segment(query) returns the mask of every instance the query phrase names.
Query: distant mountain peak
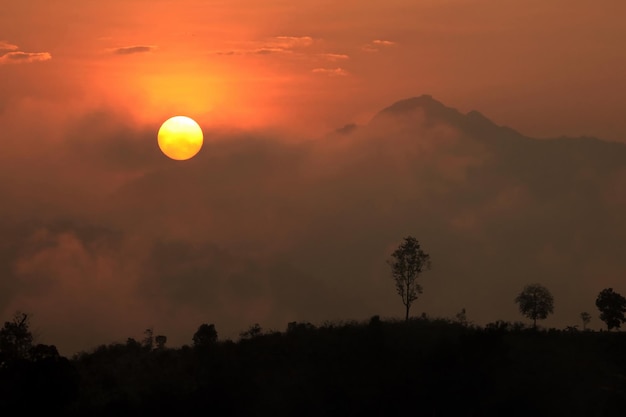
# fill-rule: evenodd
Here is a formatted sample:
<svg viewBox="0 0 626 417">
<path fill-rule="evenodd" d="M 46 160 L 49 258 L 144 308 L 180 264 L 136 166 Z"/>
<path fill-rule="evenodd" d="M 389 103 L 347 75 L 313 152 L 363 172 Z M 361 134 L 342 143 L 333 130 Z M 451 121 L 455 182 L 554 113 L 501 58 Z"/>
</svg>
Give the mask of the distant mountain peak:
<svg viewBox="0 0 626 417">
<path fill-rule="evenodd" d="M 422 110 L 427 119 L 434 121 L 437 119 L 442 119 L 441 121 L 455 124 L 463 119 L 469 118 L 476 119 L 481 119 L 487 121 L 489 120 L 477 111 L 472 111 L 465 115 L 461 113 L 456 109 L 447 106 L 435 99 L 430 95 L 425 94 L 420 96 L 400 100 L 385 108 L 374 117 L 383 116 L 401 116 L 414 113 L 418 109 Z"/>
<path fill-rule="evenodd" d="M 394 122 L 400 127 L 404 126 L 409 127 L 419 123 L 426 127 L 441 123 L 458 129 L 473 136 L 480 137 L 491 136 L 496 133 L 500 136 L 511 138 L 521 138 L 521 134 L 507 127 L 498 126 L 480 112 L 473 110 L 465 114 L 452 107 L 447 106 L 435 99 L 431 95 L 426 94 L 419 96 L 400 100 L 385 108 L 375 115 L 370 122 L 370 126 L 375 126 L 390 119 L 401 119 Z"/>
<path fill-rule="evenodd" d="M 465 115 L 468 117 L 481 120 L 490 120 L 487 118 L 481 113 L 475 110 L 471 110 Z"/>
<path fill-rule="evenodd" d="M 422 108 L 432 110 L 450 110 L 457 111 L 454 109 L 448 108 L 440 102 L 436 100 L 430 95 L 425 94 L 418 97 L 414 97 L 400 100 L 385 108 L 380 113 L 400 114 L 413 111 L 417 108 Z"/>
</svg>

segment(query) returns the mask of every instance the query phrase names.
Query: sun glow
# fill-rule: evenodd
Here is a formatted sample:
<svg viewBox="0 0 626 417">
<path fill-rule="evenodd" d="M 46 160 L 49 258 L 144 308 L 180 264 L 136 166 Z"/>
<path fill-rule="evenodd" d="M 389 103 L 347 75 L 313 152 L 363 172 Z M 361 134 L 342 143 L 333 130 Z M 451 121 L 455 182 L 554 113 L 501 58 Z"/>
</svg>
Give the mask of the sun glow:
<svg viewBox="0 0 626 417">
<path fill-rule="evenodd" d="M 91 87 L 100 91 L 96 97 L 111 102 L 113 106 L 122 107 L 139 123 L 146 124 L 162 123 L 164 114 L 191 114 L 205 128 L 218 128 L 226 126 L 244 129 L 299 123 L 305 119 L 297 111 L 301 99 L 294 101 L 289 98 L 295 87 L 305 85 L 306 77 L 310 77 L 308 70 L 302 75 L 285 74 L 283 67 L 269 65 L 265 56 L 253 54 L 230 55 L 226 57 L 214 54 L 200 57 L 186 50 L 176 49 L 166 43 L 154 41 L 158 46 L 154 51 L 121 56 L 100 61 L 89 74 Z"/>
<path fill-rule="evenodd" d="M 159 147 L 164 154 L 170 158 L 176 160 L 186 160 L 195 156 L 201 149 L 203 142 L 203 134 L 201 128 L 193 119 L 183 116 L 175 116 L 165 121 L 160 128 L 157 135 Z"/>
</svg>

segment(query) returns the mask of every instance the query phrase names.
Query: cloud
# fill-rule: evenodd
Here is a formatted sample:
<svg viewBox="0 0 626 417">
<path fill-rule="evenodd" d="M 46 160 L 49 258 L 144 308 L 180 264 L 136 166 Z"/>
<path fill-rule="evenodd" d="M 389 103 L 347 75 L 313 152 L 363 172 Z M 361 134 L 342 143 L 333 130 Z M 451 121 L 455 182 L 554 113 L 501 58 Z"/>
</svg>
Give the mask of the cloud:
<svg viewBox="0 0 626 417">
<path fill-rule="evenodd" d="M 260 48 L 249 52 L 260 55 L 266 55 L 280 53 L 291 53 L 292 51 L 287 49 L 277 48 Z"/>
<path fill-rule="evenodd" d="M 324 54 L 320 54 L 320 56 L 330 61 L 335 61 L 346 60 L 350 58 L 349 55 L 345 54 L 329 53 L 322 53 Z"/>
<path fill-rule="evenodd" d="M 303 49 L 307 48 L 314 43 L 313 37 L 305 36 L 276 36 L 267 39 L 245 43 L 236 48 L 230 49 L 211 51 L 212 54 L 227 56 L 240 55 L 266 55 L 289 54 L 304 54 Z"/>
<path fill-rule="evenodd" d="M 5 41 L 0 41 L 0 65 L 5 64 L 14 64 L 25 63 L 40 62 L 50 60 L 52 57 L 50 53 L 46 52 L 28 52 L 20 51 L 18 46 Z"/>
<path fill-rule="evenodd" d="M 397 45 L 397 43 L 393 41 L 376 39 L 369 43 L 362 46 L 361 49 L 366 52 L 378 52 L 382 48 L 393 46 Z"/>
<path fill-rule="evenodd" d="M 25 52 L 18 51 L 14 52 L 10 52 L 0 56 L 0 64 L 21 63 L 25 63 L 40 62 L 49 60 L 52 58 L 50 53 L 45 52 L 39 53 L 31 53 Z"/>
<path fill-rule="evenodd" d="M 127 55 L 145 53 L 151 52 L 155 50 L 157 46 L 147 45 L 137 45 L 133 46 L 119 47 L 117 48 L 109 49 L 110 52 L 117 55 Z"/>
<path fill-rule="evenodd" d="M 338 67 L 339 68 L 316 68 L 312 70 L 312 72 L 318 74 L 322 74 L 330 76 L 345 76 L 349 75 L 348 71 L 342 68 Z"/>
<path fill-rule="evenodd" d="M 309 36 L 276 36 L 269 41 L 269 43 L 279 46 L 285 49 L 302 48 L 311 46 L 313 43 L 313 38 Z"/>
<path fill-rule="evenodd" d="M 387 40 L 374 40 L 371 42 L 375 45 L 387 46 L 391 46 L 396 45 L 396 42 L 391 41 Z"/>
<path fill-rule="evenodd" d="M 11 51 L 15 51 L 19 49 L 19 47 L 6 41 L 0 41 L 0 53 L 5 52 Z"/>
<path fill-rule="evenodd" d="M 241 51 L 231 50 L 215 50 L 208 53 L 213 54 L 227 56 L 240 55 L 241 53 Z"/>
</svg>

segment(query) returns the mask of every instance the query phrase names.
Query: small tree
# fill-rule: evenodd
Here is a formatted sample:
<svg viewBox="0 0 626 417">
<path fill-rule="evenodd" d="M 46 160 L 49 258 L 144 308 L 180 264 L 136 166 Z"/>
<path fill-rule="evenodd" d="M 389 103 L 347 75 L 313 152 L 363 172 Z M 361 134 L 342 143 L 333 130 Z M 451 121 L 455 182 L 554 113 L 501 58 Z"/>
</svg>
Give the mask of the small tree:
<svg viewBox="0 0 626 417">
<path fill-rule="evenodd" d="M 136 339 L 132 338 L 127 338 L 126 343 L 126 347 L 133 350 L 140 350 L 141 348 L 141 343 L 139 343 Z"/>
<path fill-rule="evenodd" d="M 291 334 L 301 334 L 305 333 L 309 331 L 315 330 L 315 326 L 312 324 L 308 322 L 302 322 L 292 321 L 294 322 L 289 322 L 287 326 L 286 333 Z"/>
<path fill-rule="evenodd" d="M 165 349 L 165 345 L 167 341 L 167 337 L 164 335 L 158 335 L 155 337 L 156 349 L 159 350 L 163 350 Z"/>
<path fill-rule="evenodd" d="M 587 312 L 582 312 L 580 315 L 583 325 L 583 330 L 586 330 L 587 325 L 589 324 L 591 319 L 591 315 Z"/>
<path fill-rule="evenodd" d="M 201 324 L 192 339 L 194 347 L 198 348 L 202 348 L 209 347 L 213 345 L 217 342 L 218 335 L 214 325 L 212 324 Z"/>
<path fill-rule="evenodd" d="M 527 317 L 533 320 L 533 328 L 536 328 L 536 323 L 537 319 L 545 319 L 548 315 L 553 313 L 554 307 L 554 299 L 548 289 L 540 284 L 531 284 L 525 286 L 523 290 L 515 299 L 521 313 Z"/>
<path fill-rule="evenodd" d="M 149 328 L 144 331 L 144 338 L 142 341 L 142 346 L 147 350 L 152 350 L 154 345 L 154 335 L 153 328 Z"/>
<path fill-rule="evenodd" d="M 605 322 L 609 331 L 614 328 L 620 329 L 621 323 L 626 321 L 624 313 L 626 313 L 626 299 L 621 294 L 614 292 L 612 288 L 608 288 L 601 291 L 598 296 L 595 303 L 601 313 L 600 315 L 600 319 Z"/>
<path fill-rule="evenodd" d="M 258 336 L 262 334 L 262 330 L 261 326 L 257 323 L 253 324 L 255 325 L 250 326 L 248 330 L 245 331 L 240 333 L 240 337 L 243 339 L 251 339 Z"/>
<path fill-rule="evenodd" d="M 431 265 L 430 256 L 422 250 L 417 239 L 409 235 L 391 255 L 392 257 L 388 262 L 391 268 L 392 276 L 395 281 L 397 293 L 401 296 L 402 302 L 405 307 L 405 322 L 409 320 L 409 311 L 412 304 L 422 292 L 422 286 L 417 283 L 417 279 L 422 272 L 430 269 Z"/>
<path fill-rule="evenodd" d="M 455 315 L 457 316 L 455 316 L 457 320 L 461 325 L 466 326 L 468 323 L 467 319 L 466 310 L 465 308 L 461 308 L 463 309 Z"/>
</svg>

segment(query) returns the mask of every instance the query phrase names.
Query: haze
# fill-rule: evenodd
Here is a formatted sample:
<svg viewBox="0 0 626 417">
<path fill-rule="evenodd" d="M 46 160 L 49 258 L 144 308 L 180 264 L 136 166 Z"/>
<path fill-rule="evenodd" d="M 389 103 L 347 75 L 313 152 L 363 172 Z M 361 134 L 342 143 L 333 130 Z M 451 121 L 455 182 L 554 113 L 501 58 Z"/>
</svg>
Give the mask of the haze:
<svg viewBox="0 0 626 417">
<path fill-rule="evenodd" d="M 599 290 L 611 286 L 622 292 L 625 185 L 626 102 L 623 1 L 528 1 L 299 1 L 65 1 L 62 6 L 36 0 L 6 4 L 0 17 L 0 231 L 0 312 L 6 321 L 16 309 L 31 313 L 41 341 L 56 344 L 63 355 L 141 334 L 148 326 L 167 336 L 171 346 L 187 343 L 201 322 L 215 323 L 221 337 L 233 337 L 253 323 L 280 329 L 293 320 L 363 319 L 375 314 L 399 318 L 403 312 L 385 261 L 404 236 L 415 235 L 432 257 L 433 270 L 423 275 L 424 294 L 414 305 L 414 313 L 451 317 L 464 307 L 471 321 L 522 320 L 512 300 L 525 283 L 540 281 L 555 294 L 555 314 L 545 322 L 546 326 L 576 325 L 581 310 L 593 313 L 592 327 L 601 327 L 593 303 Z M 166 159 L 157 148 L 156 133 L 162 121 L 179 113 L 195 118 L 205 131 L 205 146 L 194 159 L 181 164 Z M 380 110 L 409 97 L 419 97 L 378 115 Z M 353 122 L 357 127 L 334 131 Z M 572 138 L 589 135 L 603 140 Z"/>
</svg>

